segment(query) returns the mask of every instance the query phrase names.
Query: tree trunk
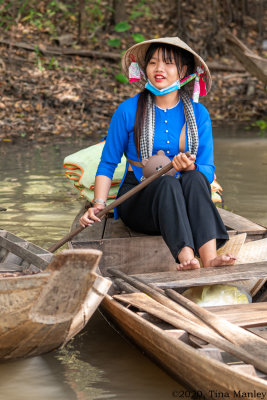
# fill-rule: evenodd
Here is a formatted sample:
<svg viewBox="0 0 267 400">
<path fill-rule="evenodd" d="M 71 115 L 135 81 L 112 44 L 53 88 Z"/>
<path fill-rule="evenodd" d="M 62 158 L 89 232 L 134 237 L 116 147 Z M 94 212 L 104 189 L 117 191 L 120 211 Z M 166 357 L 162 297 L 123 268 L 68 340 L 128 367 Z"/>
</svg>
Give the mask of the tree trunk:
<svg viewBox="0 0 267 400">
<path fill-rule="evenodd" d="M 116 26 L 116 24 L 127 19 L 126 9 L 126 5 L 124 0 L 113 0 L 113 22 Z"/>
<path fill-rule="evenodd" d="M 85 1 L 86 0 L 79 0 L 79 4 L 78 19 L 78 35 L 77 39 L 78 43 L 80 43 L 83 35 L 84 21 L 85 2 Z"/>
</svg>

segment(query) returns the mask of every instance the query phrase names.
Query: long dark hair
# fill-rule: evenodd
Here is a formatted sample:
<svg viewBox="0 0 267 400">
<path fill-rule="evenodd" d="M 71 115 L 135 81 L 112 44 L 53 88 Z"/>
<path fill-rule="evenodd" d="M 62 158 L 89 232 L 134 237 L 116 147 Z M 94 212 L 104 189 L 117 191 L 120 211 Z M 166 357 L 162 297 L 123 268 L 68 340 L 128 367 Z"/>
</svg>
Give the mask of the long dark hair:
<svg viewBox="0 0 267 400">
<path fill-rule="evenodd" d="M 161 49 L 162 53 L 163 61 L 166 62 L 173 60 L 173 57 L 176 64 L 178 73 L 180 75 L 181 68 L 185 65 L 187 66 L 187 70 L 186 74 L 187 76 L 193 73 L 195 69 L 195 63 L 193 54 L 185 50 L 169 44 L 159 43 L 155 43 L 150 45 L 146 53 L 145 58 L 145 66 L 144 71 L 146 74 L 146 69 L 148 64 L 156 50 Z M 148 95 L 155 96 L 146 89 L 144 89 L 140 94 L 138 101 L 136 115 L 135 119 L 134 132 L 135 142 L 137 153 L 139 159 L 139 154 L 140 140 L 143 128 L 144 123 L 144 119 L 146 112 Z M 186 90 L 185 88 L 180 90 Z"/>
</svg>

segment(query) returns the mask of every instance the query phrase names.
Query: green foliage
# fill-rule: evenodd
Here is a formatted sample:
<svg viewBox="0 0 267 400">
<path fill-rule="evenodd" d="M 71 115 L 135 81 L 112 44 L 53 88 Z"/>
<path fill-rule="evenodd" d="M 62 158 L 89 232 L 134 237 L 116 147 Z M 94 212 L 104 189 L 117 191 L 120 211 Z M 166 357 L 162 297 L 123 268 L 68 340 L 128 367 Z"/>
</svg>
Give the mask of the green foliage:
<svg viewBox="0 0 267 400">
<path fill-rule="evenodd" d="M 149 6 L 145 4 L 146 2 L 146 0 L 142 0 L 133 6 L 130 16 L 130 20 L 134 20 L 142 16 L 150 18 L 152 17 Z"/>
<path fill-rule="evenodd" d="M 128 84 L 129 83 L 127 78 L 126 78 L 124 74 L 120 73 L 116 75 L 115 74 L 115 79 L 121 83 L 126 84 Z"/>
<path fill-rule="evenodd" d="M 48 65 L 47 68 L 51 70 L 53 69 L 57 69 L 59 68 L 59 64 L 57 60 L 56 61 L 55 57 L 52 57 L 50 60 Z"/>
<path fill-rule="evenodd" d="M 265 137 L 267 134 L 267 116 L 265 119 L 256 121 L 256 122 L 251 125 L 254 126 L 255 126 L 259 128 L 259 134 L 260 136 Z"/>
<path fill-rule="evenodd" d="M 145 38 L 142 34 L 138 33 L 134 33 L 136 34 L 132 34 L 132 36 L 135 42 L 139 43 L 144 41 L 145 39 Z"/>
<path fill-rule="evenodd" d="M 122 21 L 115 25 L 114 30 L 117 32 L 124 32 L 130 29 L 131 27 L 127 21 Z"/>
<path fill-rule="evenodd" d="M 46 32 L 53 36 L 57 35 L 57 25 L 63 21 L 71 22 L 76 21 L 76 9 L 72 10 L 72 6 L 64 3 L 65 2 L 57 0 L 43 1 L 41 2 L 36 0 L 12 1 L 0 0 L 0 26 L 4 27 L 7 30 L 18 21 L 31 25 L 39 30 Z"/>
<path fill-rule="evenodd" d="M 121 44 L 121 39 L 117 38 L 112 39 L 108 40 L 108 45 L 112 47 L 119 47 Z"/>
</svg>

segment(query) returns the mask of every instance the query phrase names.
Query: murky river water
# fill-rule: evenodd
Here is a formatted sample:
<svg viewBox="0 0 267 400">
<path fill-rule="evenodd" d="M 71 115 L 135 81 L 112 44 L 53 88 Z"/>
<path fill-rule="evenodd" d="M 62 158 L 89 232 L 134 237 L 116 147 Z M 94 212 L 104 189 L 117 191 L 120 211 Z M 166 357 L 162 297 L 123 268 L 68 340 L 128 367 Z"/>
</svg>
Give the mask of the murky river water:
<svg viewBox="0 0 267 400">
<path fill-rule="evenodd" d="M 123 340 L 104 320 L 100 314 L 96 313 L 85 330 L 63 349 L 55 351 L 44 356 L 0 364 L 0 400 L 90 400 L 101 399 L 158 400 L 174 398 L 173 391 L 179 391 L 181 386 L 145 357 L 131 345 Z M 16 234 L 43 247 L 47 248 L 66 234 L 73 219 L 82 203 L 69 181 L 65 178 L 62 163 L 65 156 L 89 145 L 89 142 L 69 143 L 58 145 L 37 145 L 19 148 L 8 143 L 0 145 L 0 164 L 1 176 L 0 189 L 1 207 L 8 210 L 0 213 L 0 227 Z M 215 134 L 215 156 L 217 177 L 224 190 L 224 201 L 228 209 L 247 217 L 262 225 L 267 225 L 267 139 L 246 133 L 236 136 L 234 131 L 224 132 L 217 130 Z"/>
</svg>

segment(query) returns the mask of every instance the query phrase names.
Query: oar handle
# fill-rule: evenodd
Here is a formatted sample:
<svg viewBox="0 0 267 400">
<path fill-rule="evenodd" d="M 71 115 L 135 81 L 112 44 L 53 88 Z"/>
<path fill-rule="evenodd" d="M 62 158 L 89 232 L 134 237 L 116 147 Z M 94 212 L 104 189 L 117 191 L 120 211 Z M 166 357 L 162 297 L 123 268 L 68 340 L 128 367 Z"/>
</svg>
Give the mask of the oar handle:
<svg viewBox="0 0 267 400">
<path fill-rule="evenodd" d="M 113 209 L 138 192 L 144 188 L 157 178 L 165 174 L 173 168 L 172 161 L 165 166 L 154 174 L 144 180 L 139 184 L 129 191 L 120 197 L 115 200 L 95 215 L 99 218 L 101 218 L 111 210 Z M 48 249 L 52 253 L 62 246 L 67 242 L 86 228 L 81 226 L 63 237 L 63 238 Z M 186 152 L 187 157 L 190 157 L 190 153 Z"/>
</svg>

